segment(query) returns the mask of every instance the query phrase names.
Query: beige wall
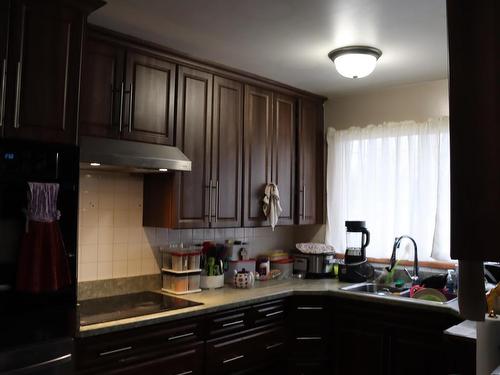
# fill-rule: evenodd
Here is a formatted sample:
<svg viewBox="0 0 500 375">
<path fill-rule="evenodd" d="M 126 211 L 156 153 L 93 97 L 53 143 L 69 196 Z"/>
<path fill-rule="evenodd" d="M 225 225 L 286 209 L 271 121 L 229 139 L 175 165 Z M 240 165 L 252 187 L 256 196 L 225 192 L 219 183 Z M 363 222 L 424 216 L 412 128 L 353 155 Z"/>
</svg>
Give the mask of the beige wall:
<svg viewBox="0 0 500 375">
<path fill-rule="evenodd" d="M 362 127 L 371 124 L 379 124 L 384 122 L 409 120 L 420 121 L 433 117 L 447 116 L 449 112 L 448 105 L 448 81 L 444 79 L 382 89 L 366 93 L 331 98 L 325 104 L 325 126 L 343 129 L 353 126 L 358 126 Z"/>
</svg>

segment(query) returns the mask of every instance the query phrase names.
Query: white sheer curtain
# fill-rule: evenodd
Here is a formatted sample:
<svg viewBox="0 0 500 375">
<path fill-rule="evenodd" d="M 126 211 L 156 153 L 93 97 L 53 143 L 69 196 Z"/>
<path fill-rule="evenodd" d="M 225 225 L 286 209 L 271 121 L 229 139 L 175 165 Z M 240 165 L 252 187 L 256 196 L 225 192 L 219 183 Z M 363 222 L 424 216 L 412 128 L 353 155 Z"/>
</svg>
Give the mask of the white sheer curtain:
<svg viewBox="0 0 500 375">
<path fill-rule="evenodd" d="M 327 227 L 326 242 L 341 252 L 345 252 L 345 220 L 365 220 L 371 233 L 371 242 L 367 249 L 367 256 L 378 258 L 390 258 L 394 237 L 406 234 L 412 236 L 417 241 L 419 260 L 425 261 L 434 260 L 449 261 L 450 231 L 449 134 L 449 118 L 444 117 L 421 123 L 410 121 L 372 125 L 362 128 L 355 127 L 345 130 L 328 129 L 327 204 Z M 413 259 L 412 249 L 408 247 L 398 252 L 398 259 Z"/>
</svg>

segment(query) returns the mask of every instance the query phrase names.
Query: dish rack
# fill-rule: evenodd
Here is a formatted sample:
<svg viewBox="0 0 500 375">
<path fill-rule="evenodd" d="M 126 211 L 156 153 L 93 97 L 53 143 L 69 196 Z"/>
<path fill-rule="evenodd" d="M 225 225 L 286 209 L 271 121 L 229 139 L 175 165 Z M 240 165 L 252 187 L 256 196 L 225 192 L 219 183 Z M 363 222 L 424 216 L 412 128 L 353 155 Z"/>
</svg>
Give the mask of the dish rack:
<svg viewBox="0 0 500 375">
<path fill-rule="evenodd" d="M 168 293 L 179 295 L 201 292 L 200 283 L 200 277 L 201 271 L 200 267 L 201 247 L 197 246 L 184 246 L 180 245 L 160 249 L 162 257 L 162 290 Z"/>
</svg>

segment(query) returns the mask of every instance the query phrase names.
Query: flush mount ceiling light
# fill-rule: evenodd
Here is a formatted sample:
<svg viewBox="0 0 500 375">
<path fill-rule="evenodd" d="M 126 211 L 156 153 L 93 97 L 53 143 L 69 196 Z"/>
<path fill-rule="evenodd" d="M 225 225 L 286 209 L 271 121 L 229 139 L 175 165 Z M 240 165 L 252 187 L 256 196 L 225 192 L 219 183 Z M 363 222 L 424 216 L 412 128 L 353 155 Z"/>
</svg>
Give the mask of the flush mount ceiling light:
<svg viewBox="0 0 500 375">
<path fill-rule="evenodd" d="M 382 55 L 382 51 L 374 47 L 362 46 L 349 46 L 336 49 L 330 52 L 328 56 L 334 63 L 337 70 L 344 77 L 353 79 L 365 77 L 372 73 L 375 68 L 378 58 Z"/>
</svg>

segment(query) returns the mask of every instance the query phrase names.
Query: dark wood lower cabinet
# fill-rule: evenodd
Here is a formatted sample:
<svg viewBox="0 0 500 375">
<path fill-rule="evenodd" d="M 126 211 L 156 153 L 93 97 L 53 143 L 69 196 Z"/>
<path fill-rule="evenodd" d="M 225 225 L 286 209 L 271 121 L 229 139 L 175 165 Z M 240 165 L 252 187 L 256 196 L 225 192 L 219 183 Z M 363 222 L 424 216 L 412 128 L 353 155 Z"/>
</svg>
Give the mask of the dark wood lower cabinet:
<svg viewBox="0 0 500 375">
<path fill-rule="evenodd" d="M 353 321 L 345 320 L 335 332 L 334 340 L 336 341 L 336 355 L 335 366 L 336 374 L 363 374 L 386 375 L 385 363 L 384 359 L 386 350 L 385 339 L 383 331 L 372 324 L 357 324 Z"/>
<path fill-rule="evenodd" d="M 333 303 L 334 317 L 335 321 L 333 336 L 336 359 L 336 374 L 352 374 L 365 373 L 386 375 L 439 374 L 449 374 L 449 369 L 443 331 L 448 328 L 462 321 L 445 311 L 442 312 L 407 306 L 393 306 L 382 303 L 336 299 Z"/>
<path fill-rule="evenodd" d="M 77 341 L 76 361 L 77 373 L 81 375 L 100 374 L 132 375 L 137 374 L 185 375 L 192 374 L 302 374 L 329 374 L 336 375 L 363 374 L 399 375 L 426 374 L 473 374 L 475 365 L 473 342 L 456 341 L 443 335 L 443 330 L 461 321 L 450 313 L 411 307 L 394 306 L 381 302 L 359 301 L 325 296 L 293 296 L 215 313 L 199 317 L 81 339 Z"/>
<path fill-rule="evenodd" d="M 283 369 L 284 365 L 283 357 L 286 345 L 286 338 L 284 326 L 280 326 L 267 329 L 258 328 L 233 335 L 207 341 L 206 352 L 206 374 L 230 374 L 242 371 L 246 373 L 259 369 L 261 370 L 266 364 L 274 362 L 283 362 Z"/>
<path fill-rule="evenodd" d="M 204 343 L 199 341 L 197 344 L 182 348 L 178 348 L 170 352 L 165 352 L 157 353 L 149 358 L 146 357 L 140 362 L 105 372 L 110 375 L 141 375 L 150 374 L 173 375 L 196 375 L 203 374 L 203 365 Z"/>
</svg>

